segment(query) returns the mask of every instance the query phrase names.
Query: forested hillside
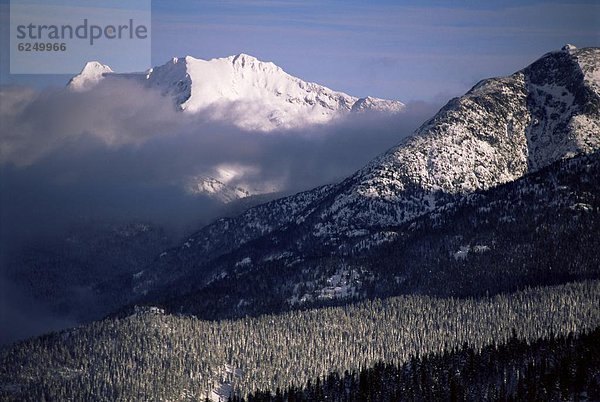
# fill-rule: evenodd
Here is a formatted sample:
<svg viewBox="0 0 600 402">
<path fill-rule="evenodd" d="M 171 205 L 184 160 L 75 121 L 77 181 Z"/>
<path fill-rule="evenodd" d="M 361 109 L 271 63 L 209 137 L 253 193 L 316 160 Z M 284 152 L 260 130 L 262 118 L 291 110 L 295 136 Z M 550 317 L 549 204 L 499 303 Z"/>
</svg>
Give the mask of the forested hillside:
<svg viewBox="0 0 600 402">
<path fill-rule="evenodd" d="M 514 335 L 519 339 L 532 342 L 542 337 L 589 331 L 600 326 L 600 282 L 596 281 L 533 289 L 479 300 L 406 296 L 351 305 L 229 321 L 209 322 L 186 316 L 167 315 L 157 309 L 142 309 L 125 319 L 109 319 L 20 343 L 3 352 L 0 358 L 0 394 L 3 400 L 198 400 L 208 395 L 228 397 L 232 392 L 242 397 L 258 389 L 282 389 L 293 383 L 301 385 L 332 372 L 356 371 L 382 361 L 392 364 L 404 364 L 415 356 L 452 351 L 466 343 L 479 350 L 487 345 L 504 343 Z"/>
<path fill-rule="evenodd" d="M 402 365 L 380 363 L 368 368 L 342 374 L 332 373 L 326 377 L 310 381 L 302 387 L 291 386 L 283 390 L 269 391 L 256 391 L 247 398 L 247 402 L 328 401 L 336 402 L 367 401 L 375 402 L 429 400 L 444 401 L 472 401 L 476 400 L 507 401 L 517 401 L 600 400 L 600 328 L 575 338 L 571 333 L 567 336 L 551 336 L 531 343 L 513 337 L 505 344 L 487 346 L 479 351 L 467 345 L 450 353 L 431 354 L 414 358 Z M 231 402 L 240 402 L 246 399 L 237 397 Z"/>
</svg>

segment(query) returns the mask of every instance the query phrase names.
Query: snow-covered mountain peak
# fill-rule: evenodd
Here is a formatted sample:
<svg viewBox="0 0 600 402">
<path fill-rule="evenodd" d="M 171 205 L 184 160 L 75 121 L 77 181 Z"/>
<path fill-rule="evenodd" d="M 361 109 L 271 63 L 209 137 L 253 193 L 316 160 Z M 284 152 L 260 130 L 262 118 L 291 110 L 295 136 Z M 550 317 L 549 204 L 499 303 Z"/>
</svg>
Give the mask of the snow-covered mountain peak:
<svg viewBox="0 0 600 402">
<path fill-rule="evenodd" d="M 352 106 L 352 112 L 358 112 L 373 111 L 387 113 L 391 112 L 396 113 L 401 112 L 404 107 L 402 103 L 392 100 L 388 100 L 367 96 L 367 97 L 358 99 Z"/>
<path fill-rule="evenodd" d="M 113 70 L 108 66 L 101 63 L 97 61 L 89 61 L 91 62 L 87 62 L 82 71 L 81 74 L 85 75 L 86 74 L 95 74 L 109 72 L 113 72 Z"/>
<path fill-rule="evenodd" d="M 80 74 L 74 77 L 69 81 L 68 86 L 71 89 L 75 91 L 83 91 L 88 90 L 95 86 L 107 73 L 113 73 L 113 70 L 108 66 L 96 61 L 91 61 L 86 63 Z"/>
<path fill-rule="evenodd" d="M 235 56 L 206 60 L 198 59 L 190 56 L 180 59 L 168 67 L 170 82 L 164 83 L 164 77 L 150 75 L 149 79 L 151 83 L 167 84 L 172 92 L 186 95 L 185 100 L 179 103 L 180 107 L 188 112 L 195 112 L 220 104 L 239 102 L 248 102 L 268 104 L 272 106 L 281 106 L 274 103 L 272 98 L 286 93 L 294 89 L 290 84 L 297 80 L 286 73 L 272 63 L 263 62 L 249 55 L 241 54 Z M 179 95 L 178 99 L 185 98 Z"/>
<path fill-rule="evenodd" d="M 519 178 L 526 174 L 543 168 L 558 160 L 600 149 L 600 94 L 597 83 L 600 60 L 600 48 L 587 48 L 547 54 L 526 68 L 510 76 L 483 80 L 463 96 L 452 100 L 431 119 L 422 125 L 414 135 L 372 162 L 343 183 L 343 189 L 320 215 L 324 223 L 315 226 L 315 233 L 327 234 L 344 232 L 355 226 L 363 227 L 396 225 L 432 210 L 457 195 L 490 188 Z"/>
<path fill-rule="evenodd" d="M 91 88 L 110 71 L 112 76 L 142 79 L 148 87 L 157 89 L 164 95 L 172 99 L 177 107 L 187 113 L 207 112 L 213 119 L 227 121 L 246 129 L 264 131 L 268 131 L 278 128 L 291 128 L 312 124 L 325 123 L 351 112 L 372 110 L 387 113 L 398 113 L 405 107 L 400 101 L 379 99 L 369 97 L 360 99 L 315 83 L 307 82 L 290 75 L 273 63 L 262 61 L 248 54 L 241 53 L 233 56 L 204 60 L 190 56 L 176 57 L 164 64 L 153 68 L 142 74 L 115 74 L 109 69 L 94 73 L 87 73 L 81 78 L 75 77 L 72 81 L 85 81 L 85 84 L 68 85 L 74 89 L 80 87 Z"/>
</svg>

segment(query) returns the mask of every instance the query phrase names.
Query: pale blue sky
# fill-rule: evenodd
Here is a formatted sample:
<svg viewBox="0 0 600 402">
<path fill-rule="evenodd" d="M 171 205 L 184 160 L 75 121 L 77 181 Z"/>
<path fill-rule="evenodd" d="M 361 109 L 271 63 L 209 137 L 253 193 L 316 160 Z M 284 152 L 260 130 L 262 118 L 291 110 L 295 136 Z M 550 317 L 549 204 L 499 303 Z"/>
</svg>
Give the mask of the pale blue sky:
<svg viewBox="0 0 600 402">
<path fill-rule="evenodd" d="M 174 56 L 190 55 L 201 58 L 221 57 L 243 52 L 274 62 L 293 75 L 359 96 L 369 95 L 404 100 L 440 100 L 461 94 L 479 80 L 491 76 L 510 74 L 547 52 L 571 43 L 580 46 L 600 46 L 600 5 L 593 1 L 568 2 L 528 1 L 445 2 L 439 1 L 331 1 L 305 0 L 301 1 L 215 0 L 154 0 L 152 4 L 152 64 L 162 64 Z M 0 78 L 3 84 L 61 85 L 69 79 L 65 76 L 12 76 L 8 74 L 6 46 L 7 0 L 1 0 L 3 38 L 0 68 Z"/>
</svg>

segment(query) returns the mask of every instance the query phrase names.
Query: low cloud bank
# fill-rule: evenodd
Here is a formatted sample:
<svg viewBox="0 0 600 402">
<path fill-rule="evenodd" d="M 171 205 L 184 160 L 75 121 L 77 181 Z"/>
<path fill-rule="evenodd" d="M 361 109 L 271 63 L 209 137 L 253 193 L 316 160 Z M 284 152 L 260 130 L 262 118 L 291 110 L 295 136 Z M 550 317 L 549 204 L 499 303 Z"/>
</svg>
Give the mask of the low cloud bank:
<svg viewBox="0 0 600 402">
<path fill-rule="evenodd" d="M 24 246 L 31 246 L 35 240 L 62 237 L 73 223 L 100 221 L 120 222 L 145 221 L 164 226 L 174 236 L 182 235 L 199 227 L 223 212 L 222 206 L 208 197 L 192 196 L 184 191 L 186 180 L 195 175 L 210 175 L 231 185 L 263 191 L 277 190 L 282 193 L 291 193 L 338 181 L 363 166 L 371 159 L 399 142 L 435 113 L 439 106 L 422 103 L 408 104 L 404 112 L 395 116 L 367 113 L 350 115 L 325 125 L 314 125 L 299 129 L 277 130 L 266 133 L 239 129 L 234 123 L 247 109 L 245 105 L 237 104 L 193 115 L 175 110 L 169 99 L 130 80 L 106 80 L 89 92 L 76 93 L 63 89 L 38 91 L 21 87 L 0 87 L 0 254 L 2 266 Z M 2 328 L 12 328 L 0 337 L 0 344 L 75 324 L 70 318 L 54 316 L 24 291 L 13 289 L 5 271 L 0 269 Z M 214 120 L 216 114 L 227 121 Z"/>
<path fill-rule="evenodd" d="M 191 114 L 177 111 L 166 97 L 131 80 L 105 80 L 92 91 L 75 93 L 65 89 L 40 91 L 19 87 L 0 87 L 0 161 L 3 191 L 2 208 L 5 216 L 44 215 L 39 221 L 54 225 L 69 217 L 98 215 L 119 218 L 153 218 L 157 221 L 172 222 L 180 214 L 179 221 L 189 219 L 195 214 L 201 219 L 214 212 L 208 201 L 190 197 L 183 192 L 184 180 L 195 175 L 227 176 L 228 184 L 266 191 L 273 189 L 288 193 L 339 180 L 365 164 L 372 158 L 399 142 L 433 114 L 439 106 L 422 103 L 408 104 L 405 112 L 394 116 L 368 113 L 348 115 L 329 124 L 308 126 L 302 129 L 277 130 L 266 133 L 241 130 L 232 123 L 246 110 L 239 105 Z M 218 113 L 229 121 L 216 121 L 211 117 Z"/>
</svg>

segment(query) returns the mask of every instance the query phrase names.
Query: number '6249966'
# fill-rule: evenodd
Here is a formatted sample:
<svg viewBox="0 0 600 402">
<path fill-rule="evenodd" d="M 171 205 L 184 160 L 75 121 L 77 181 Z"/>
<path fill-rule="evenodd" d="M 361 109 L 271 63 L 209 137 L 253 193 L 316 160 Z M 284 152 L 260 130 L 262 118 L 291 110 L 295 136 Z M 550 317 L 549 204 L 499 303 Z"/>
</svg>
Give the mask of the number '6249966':
<svg viewBox="0 0 600 402">
<path fill-rule="evenodd" d="M 18 51 L 23 51 L 27 52 L 34 51 L 56 51 L 54 52 L 62 51 L 66 51 L 67 49 L 66 43 L 38 42 L 30 43 L 32 42 L 25 42 L 21 43 L 18 43 L 17 48 Z"/>
</svg>

